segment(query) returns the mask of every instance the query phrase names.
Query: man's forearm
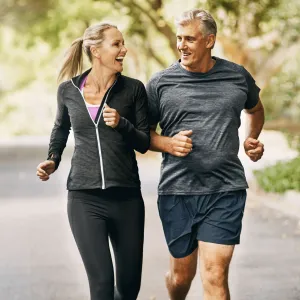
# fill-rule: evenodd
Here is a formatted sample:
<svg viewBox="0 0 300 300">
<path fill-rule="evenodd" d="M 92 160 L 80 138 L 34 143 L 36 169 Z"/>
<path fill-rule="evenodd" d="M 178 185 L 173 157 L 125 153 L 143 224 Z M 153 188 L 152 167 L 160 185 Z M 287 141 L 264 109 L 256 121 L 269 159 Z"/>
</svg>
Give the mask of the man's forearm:
<svg viewBox="0 0 300 300">
<path fill-rule="evenodd" d="M 168 152 L 168 149 L 170 141 L 171 138 L 169 137 L 162 136 L 158 134 L 157 134 L 155 130 L 151 129 L 150 132 L 151 139 L 150 140 L 150 148 L 148 148 L 152 151 L 161 152 Z"/>
<path fill-rule="evenodd" d="M 261 109 L 256 111 L 252 113 L 246 113 L 247 120 L 246 125 L 246 138 L 250 137 L 255 139 L 259 139 L 258 138 L 262 130 L 264 123 L 264 110 L 263 108 Z"/>
</svg>

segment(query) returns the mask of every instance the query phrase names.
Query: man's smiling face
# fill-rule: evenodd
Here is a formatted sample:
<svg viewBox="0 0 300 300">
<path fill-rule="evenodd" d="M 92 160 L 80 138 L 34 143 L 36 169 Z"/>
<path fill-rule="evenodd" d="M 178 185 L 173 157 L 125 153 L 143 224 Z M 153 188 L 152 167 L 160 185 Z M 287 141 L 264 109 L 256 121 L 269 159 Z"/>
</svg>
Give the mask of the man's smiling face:
<svg viewBox="0 0 300 300">
<path fill-rule="evenodd" d="M 178 26 L 177 31 L 177 48 L 181 55 L 181 65 L 187 70 L 192 72 L 196 72 L 204 57 L 208 55 L 210 56 L 210 49 L 211 49 L 209 41 L 208 35 L 204 36 L 201 32 L 201 25 L 199 21 L 196 20 L 186 25 L 182 25 Z"/>
</svg>

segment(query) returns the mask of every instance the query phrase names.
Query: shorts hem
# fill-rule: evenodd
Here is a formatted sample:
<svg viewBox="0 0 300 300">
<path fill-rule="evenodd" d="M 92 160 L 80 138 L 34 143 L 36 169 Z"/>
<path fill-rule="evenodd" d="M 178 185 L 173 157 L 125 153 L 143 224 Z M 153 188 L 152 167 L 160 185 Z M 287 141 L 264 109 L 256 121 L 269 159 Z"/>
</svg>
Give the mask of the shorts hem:
<svg viewBox="0 0 300 300">
<path fill-rule="evenodd" d="M 170 249 L 169 247 L 169 252 L 172 256 L 173 257 L 177 259 L 184 258 L 192 254 L 198 247 L 198 243 L 197 242 L 197 246 L 192 249 L 193 250 L 189 251 L 182 255 L 174 255 Z"/>
<path fill-rule="evenodd" d="M 240 239 L 228 240 L 214 239 L 210 239 L 200 238 L 202 237 L 198 238 L 197 236 L 197 240 L 200 241 L 210 243 L 224 245 L 236 245 L 240 244 Z"/>
</svg>

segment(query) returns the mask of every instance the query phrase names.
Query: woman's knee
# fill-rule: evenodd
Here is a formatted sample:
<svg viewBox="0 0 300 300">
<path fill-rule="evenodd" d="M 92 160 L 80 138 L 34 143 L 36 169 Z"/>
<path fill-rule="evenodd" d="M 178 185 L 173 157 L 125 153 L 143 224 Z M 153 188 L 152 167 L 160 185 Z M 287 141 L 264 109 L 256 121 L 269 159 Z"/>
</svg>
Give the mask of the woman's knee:
<svg viewBox="0 0 300 300">
<path fill-rule="evenodd" d="M 115 288 L 115 300 L 133 300 L 137 299 L 138 294 L 139 294 L 141 283 L 139 276 L 137 276 L 134 281 L 130 280 L 132 281 L 123 280 L 118 282 L 116 287 Z"/>
<path fill-rule="evenodd" d="M 115 291 L 114 300 L 136 300 L 138 296 L 140 290 L 140 286 L 136 287 L 129 286 L 127 287 L 116 288 Z"/>
<path fill-rule="evenodd" d="M 90 290 L 91 300 L 96 300 L 102 298 L 100 299 L 108 300 L 113 299 L 114 291 L 114 284 L 113 280 L 103 281 L 99 281 L 94 279 L 90 279 L 89 277 L 89 282 Z"/>
</svg>

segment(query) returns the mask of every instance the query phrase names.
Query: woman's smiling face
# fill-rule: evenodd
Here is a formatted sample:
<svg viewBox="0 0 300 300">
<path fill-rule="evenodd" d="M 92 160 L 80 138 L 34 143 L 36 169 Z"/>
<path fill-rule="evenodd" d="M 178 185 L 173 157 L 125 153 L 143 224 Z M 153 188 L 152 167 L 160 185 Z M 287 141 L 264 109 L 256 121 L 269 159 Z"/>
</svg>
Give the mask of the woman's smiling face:
<svg viewBox="0 0 300 300">
<path fill-rule="evenodd" d="M 97 53 L 98 53 L 97 58 L 102 66 L 107 68 L 115 72 L 122 72 L 123 68 L 123 60 L 126 55 L 127 51 L 124 44 L 124 40 L 122 34 L 118 29 L 114 28 L 108 28 L 104 33 L 104 39 L 99 48 L 98 46 Z"/>
</svg>

